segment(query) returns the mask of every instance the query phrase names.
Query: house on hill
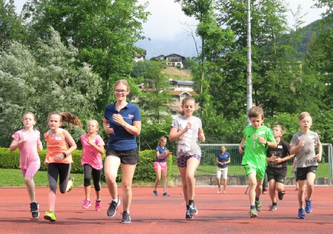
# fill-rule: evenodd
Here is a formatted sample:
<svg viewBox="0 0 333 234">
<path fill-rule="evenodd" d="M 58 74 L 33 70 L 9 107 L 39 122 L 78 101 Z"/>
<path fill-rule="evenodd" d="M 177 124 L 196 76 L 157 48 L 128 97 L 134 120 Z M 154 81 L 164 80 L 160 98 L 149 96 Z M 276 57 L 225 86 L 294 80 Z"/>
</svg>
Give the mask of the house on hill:
<svg viewBox="0 0 333 234">
<path fill-rule="evenodd" d="M 157 61 L 161 61 L 165 60 L 167 66 L 172 67 L 176 67 L 183 68 L 184 66 L 185 57 L 174 53 L 175 54 L 165 55 L 167 56 L 161 55 L 160 55 L 156 57 L 153 57 L 149 60 Z"/>
</svg>

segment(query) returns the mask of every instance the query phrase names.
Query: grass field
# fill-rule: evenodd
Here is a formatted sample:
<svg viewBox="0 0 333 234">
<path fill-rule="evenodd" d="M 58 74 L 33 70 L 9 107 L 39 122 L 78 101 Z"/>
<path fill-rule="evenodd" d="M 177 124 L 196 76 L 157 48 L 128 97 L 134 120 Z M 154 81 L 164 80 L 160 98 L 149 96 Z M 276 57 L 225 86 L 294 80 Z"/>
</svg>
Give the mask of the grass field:
<svg viewBox="0 0 333 234">
<path fill-rule="evenodd" d="M 25 186 L 20 169 L 0 169 L 0 187 L 16 187 Z M 46 171 L 38 171 L 35 176 L 34 179 L 36 186 L 48 186 L 47 173 Z M 317 172 L 317 177 L 329 177 L 329 163 L 320 163 Z M 197 174 L 216 174 L 216 166 L 202 166 L 201 164 L 197 170 Z M 229 168 L 229 175 L 244 175 L 245 171 L 243 167 L 236 165 L 230 165 Z M 72 172 L 71 176 L 74 177 L 75 182 L 75 186 L 83 186 L 83 174 L 73 174 Z M 134 185 L 145 186 L 152 186 L 154 182 L 139 181 L 141 182 L 135 182 Z M 172 167 L 172 174 L 178 174 L 178 168 L 175 164 Z M 287 177 L 291 177 L 291 167 L 289 167 Z M 103 187 L 105 184 L 105 182 L 102 182 Z"/>
</svg>

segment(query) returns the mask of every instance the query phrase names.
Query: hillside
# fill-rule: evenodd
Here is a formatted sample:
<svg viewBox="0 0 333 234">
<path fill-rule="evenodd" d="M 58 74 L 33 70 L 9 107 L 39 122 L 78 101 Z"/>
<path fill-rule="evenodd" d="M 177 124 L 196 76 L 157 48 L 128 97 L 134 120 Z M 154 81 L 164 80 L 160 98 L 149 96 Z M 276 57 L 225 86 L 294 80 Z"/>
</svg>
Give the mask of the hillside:
<svg viewBox="0 0 333 234">
<path fill-rule="evenodd" d="M 162 72 L 168 76 L 168 79 L 179 80 L 192 80 L 192 75 L 190 71 L 186 70 L 181 70 L 177 68 L 173 67 L 168 67 Z"/>
</svg>

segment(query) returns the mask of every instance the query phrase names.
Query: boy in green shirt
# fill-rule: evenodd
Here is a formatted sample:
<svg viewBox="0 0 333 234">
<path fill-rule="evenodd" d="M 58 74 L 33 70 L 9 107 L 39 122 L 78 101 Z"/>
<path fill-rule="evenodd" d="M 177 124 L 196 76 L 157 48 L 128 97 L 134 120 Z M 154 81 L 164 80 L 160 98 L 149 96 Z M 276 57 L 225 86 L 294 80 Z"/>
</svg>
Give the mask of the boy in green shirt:
<svg viewBox="0 0 333 234">
<path fill-rule="evenodd" d="M 258 216 L 257 211 L 259 212 L 262 210 L 261 205 L 260 196 L 262 189 L 262 184 L 264 177 L 267 164 L 266 155 L 267 147 L 276 148 L 277 146 L 271 129 L 263 125 L 264 117 L 264 113 L 262 107 L 254 107 L 249 110 L 248 115 L 249 120 L 250 118 L 251 125 L 247 126 L 243 131 L 243 138 L 241 143 L 239 147 L 239 151 L 242 155 L 244 153 L 242 164 L 246 171 L 246 176 L 248 177 L 249 185 L 250 214 L 250 218 L 255 218 Z"/>
</svg>

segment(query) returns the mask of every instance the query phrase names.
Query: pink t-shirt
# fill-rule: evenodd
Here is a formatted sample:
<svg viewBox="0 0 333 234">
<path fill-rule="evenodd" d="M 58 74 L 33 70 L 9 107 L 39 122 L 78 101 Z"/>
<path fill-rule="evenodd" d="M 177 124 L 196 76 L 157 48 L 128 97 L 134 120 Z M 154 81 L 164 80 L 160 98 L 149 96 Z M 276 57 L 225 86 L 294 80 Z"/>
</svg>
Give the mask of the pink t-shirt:
<svg viewBox="0 0 333 234">
<path fill-rule="evenodd" d="M 19 141 L 25 137 L 26 141 L 21 143 L 18 147 L 18 148 L 20 152 L 20 168 L 26 170 L 29 166 L 31 163 L 35 163 L 39 165 L 40 165 L 40 159 L 37 150 L 38 142 L 40 139 L 40 132 L 37 130 L 29 131 L 25 129 L 23 129 L 16 132 L 12 135 L 12 138 L 17 141 Z"/>
<path fill-rule="evenodd" d="M 89 134 L 85 134 L 81 136 L 81 141 L 83 149 L 83 151 L 81 163 L 82 165 L 87 164 L 88 164 L 95 169 L 100 170 L 103 168 L 102 158 L 100 153 L 91 145 L 89 143 L 87 138 Z M 95 135 L 97 136 L 93 139 L 92 140 L 96 145 L 100 146 L 104 146 L 105 144 L 102 138 L 98 135 Z"/>
</svg>

